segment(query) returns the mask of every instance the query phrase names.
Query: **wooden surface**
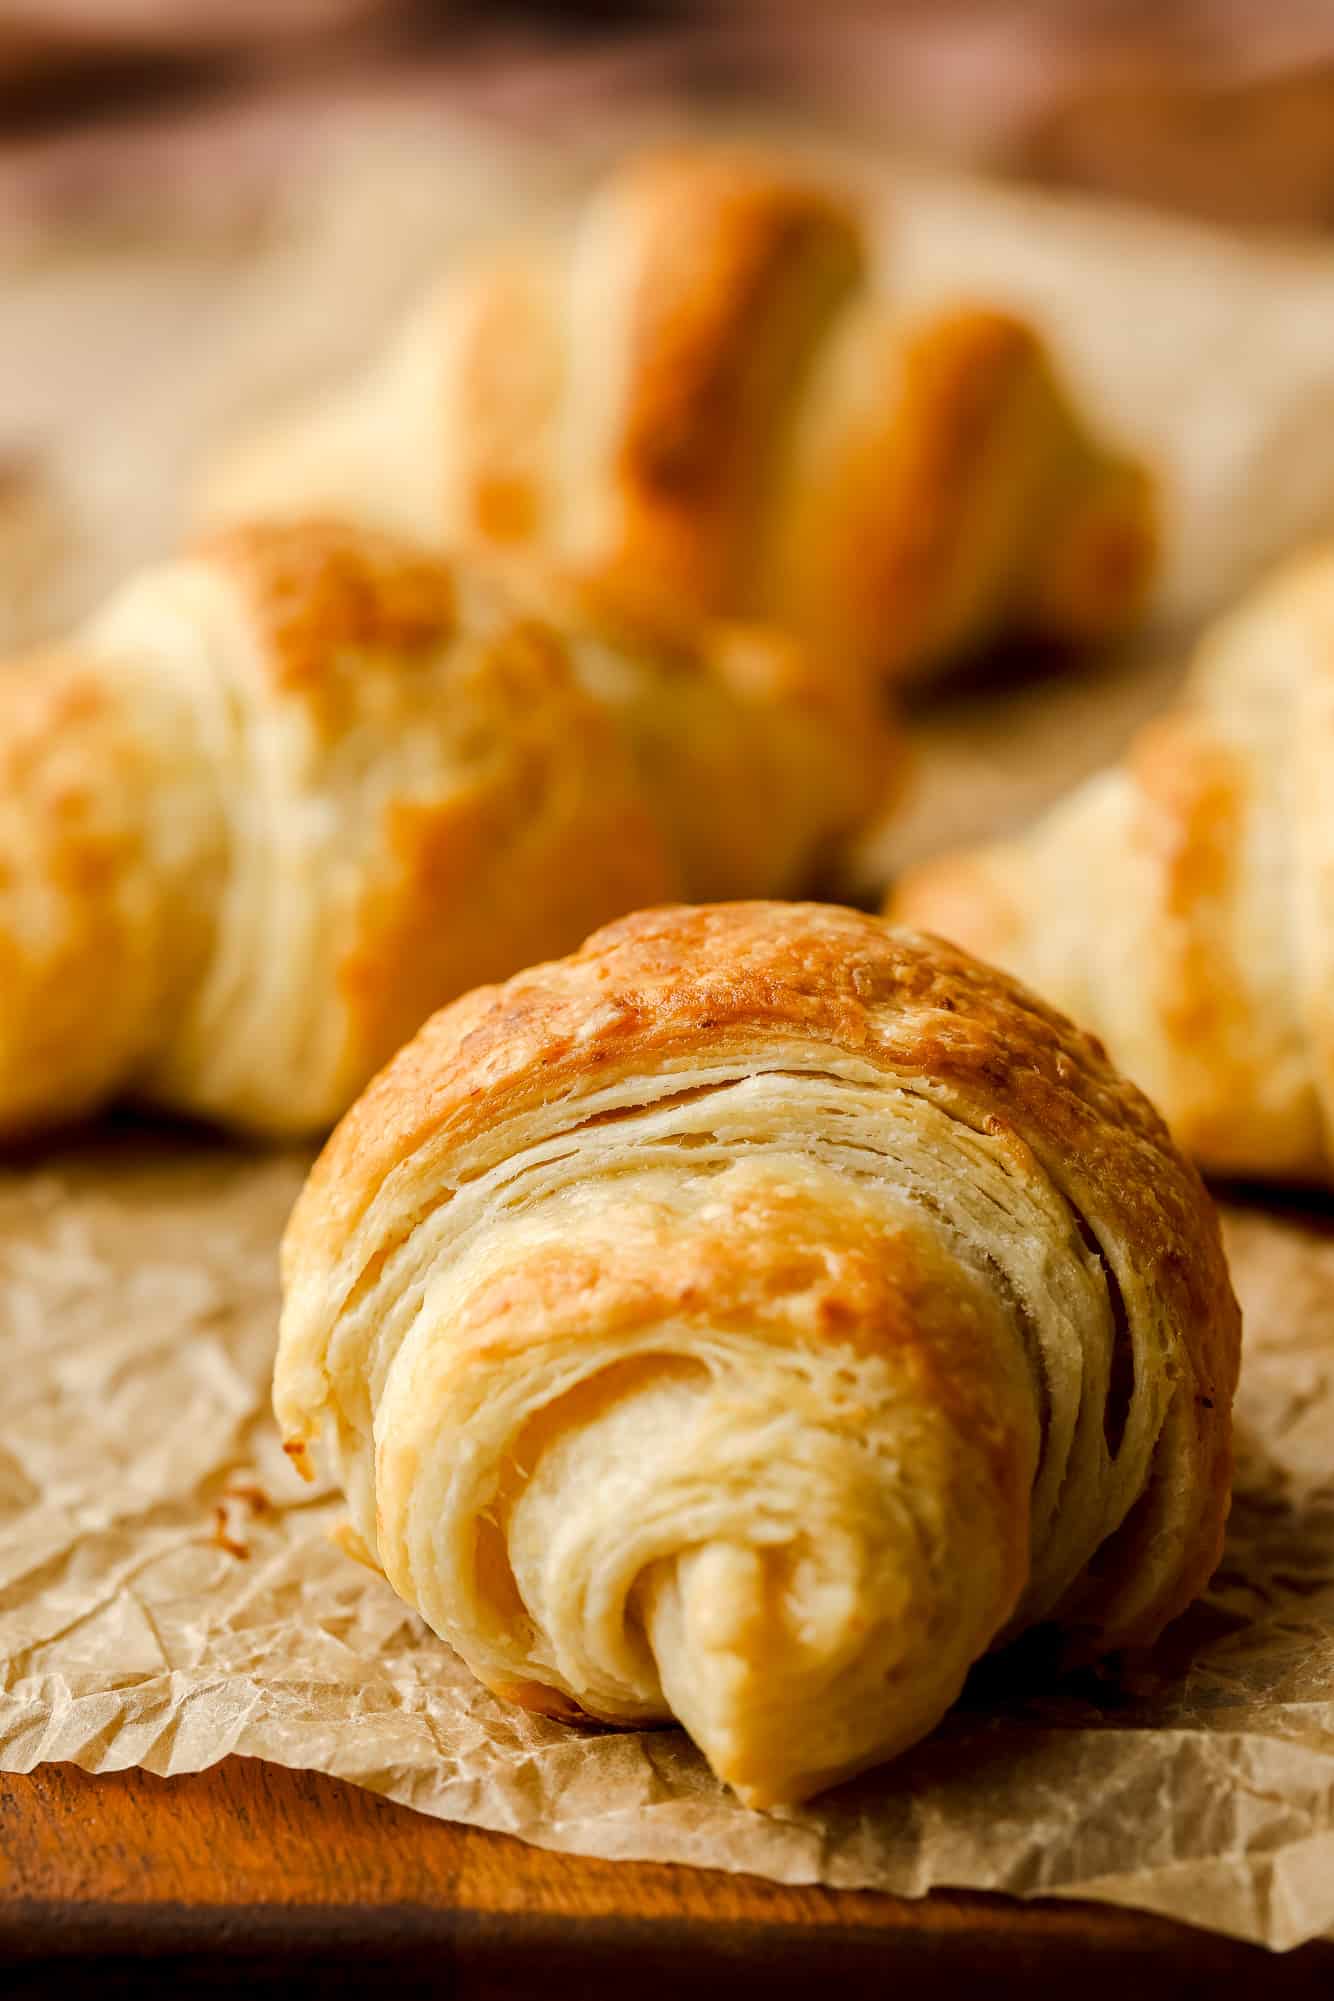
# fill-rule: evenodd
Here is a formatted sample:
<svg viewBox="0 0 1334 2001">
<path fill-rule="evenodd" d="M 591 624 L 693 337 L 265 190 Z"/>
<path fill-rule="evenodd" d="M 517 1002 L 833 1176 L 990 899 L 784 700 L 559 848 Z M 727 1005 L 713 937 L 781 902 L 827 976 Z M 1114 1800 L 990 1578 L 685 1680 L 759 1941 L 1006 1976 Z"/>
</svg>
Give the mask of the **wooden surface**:
<svg viewBox="0 0 1334 2001">
<path fill-rule="evenodd" d="M 0 1779 L 0 1991 L 7 2000 L 223 1993 L 337 1995 L 430 1993 L 434 2001 L 594 1994 L 622 1986 L 638 2001 L 754 1992 L 771 1998 L 810 1994 L 813 1983 L 836 1981 L 841 1995 L 918 1994 L 930 1983 L 986 1973 L 989 2001 L 1121 1997 L 1132 1984 L 1137 2001 L 1259 1990 L 1276 2001 L 1334 1994 L 1334 1945 L 1315 1945 L 1281 1958 L 1151 1917 L 1100 1907 L 953 1895 L 912 1903 L 877 1894 L 777 1886 L 752 1878 L 654 1865 L 598 1862 L 538 1851 L 504 1837 L 433 1821 L 317 1775 L 235 1758 L 201 1775 L 163 1781 L 140 1772 L 93 1779 L 65 1766 Z"/>
</svg>

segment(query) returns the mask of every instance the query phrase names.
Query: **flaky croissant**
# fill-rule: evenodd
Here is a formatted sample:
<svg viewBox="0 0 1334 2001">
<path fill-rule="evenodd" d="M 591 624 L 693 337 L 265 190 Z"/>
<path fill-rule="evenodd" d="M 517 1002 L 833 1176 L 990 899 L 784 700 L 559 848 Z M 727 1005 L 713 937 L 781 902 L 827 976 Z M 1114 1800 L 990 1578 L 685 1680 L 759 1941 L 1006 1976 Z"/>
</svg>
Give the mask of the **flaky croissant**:
<svg viewBox="0 0 1334 2001">
<path fill-rule="evenodd" d="M 1287 566 L 1203 638 L 1182 703 L 1141 731 L 1121 764 L 1086 783 L 1019 839 L 931 861 L 908 873 L 890 897 L 890 915 L 950 937 L 1021 977 L 1104 1039 L 1115 1058 L 1160 1106 L 1180 1143 L 1216 1172 L 1327 1183 L 1334 1171 L 1334 546 Z"/>
<path fill-rule="evenodd" d="M 564 246 L 517 246 L 451 273 L 360 382 L 219 457 L 203 481 L 202 506 L 212 519 L 329 509 L 449 544 L 543 550 L 652 614 L 664 608 L 776 621 L 813 643 L 821 659 L 896 679 L 927 673 L 1009 631 L 1077 641 L 1101 636 L 1133 619 L 1146 594 L 1156 551 L 1152 496 L 1144 469 L 1095 442 L 1058 382 L 1040 339 L 1015 318 L 972 304 L 906 321 L 868 288 L 859 220 L 797 170 L 735 150 L 696 148 L 638 158 L 609 179 Z"/>
<path fill-rule="evenodd" d="M 833 906 L 756 904 L 643 912 L 599 933 L 575 956 L 466 997 L 435 1017 L 348 1115 L 315 1168 L 288 1229 L 274 1408 L 297 1463 L 326 1431 L 365 1552 L 494 1692 L 540 1710 L 631 1725 L 679 1718 L 724 1780 L 753 1805 L 795 1800 L 905 1748 L 935 1725 L 986 1648 L 1038 1620 L 1059 1620 L 1077 1653 L 1148 1641 L 1200 1589 L 1216 1559 L 1226 1510 L 1239 1323 L 1208 1198 L 1150 1107 L 1071 1026 L 982 965 L 940 945 Z"/>
<path fill-rule="evenodd" d="M 343 529 L 299 526 L 233 531 L 132 583 L 61 654 L 0 669 L 0 1137 L 77 1115 L 120 1093 L 276 1134 L 325 1128 L 430 1011 L 463 990 L 579 941 L 591 924 L 670 893 L 723 894 L 797 885 L 824 845 L 868 803 L 877 755 L 874 721 L 854 722 L 808 688 L 791 645 L 742 632 L 719 633 L 696 651 L 631 650 L 606 638 L 585 604 L 562 605 L 558 630 L 486 577 L 400 543 Z"/>
</svg>

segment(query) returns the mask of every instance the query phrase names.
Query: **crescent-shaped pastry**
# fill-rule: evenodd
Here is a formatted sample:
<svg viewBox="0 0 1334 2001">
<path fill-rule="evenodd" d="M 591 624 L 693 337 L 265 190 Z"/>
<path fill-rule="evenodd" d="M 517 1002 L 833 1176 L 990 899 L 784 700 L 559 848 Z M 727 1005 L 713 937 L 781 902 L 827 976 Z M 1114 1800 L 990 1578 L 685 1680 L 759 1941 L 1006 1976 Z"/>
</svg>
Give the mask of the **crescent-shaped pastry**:
<svg viewBox="0 0 1334 2001">
<path fill-rule="evenodd" d="M 868 287 L 860 218 L 795 166 L 734 148 L 687 147 L 632 159 L 595 194 L 564 244 L 507 247 L 451 271 L 361 380 L 220 455 L 205 476 L 200 502 L 209 519 L 327 510 L 448 544 L 533 552 L 593 577 L 648 616 L 678 612 L 774 621 L 798 633 L 825 663 L 896 681 L 933 672 L 1009 633 L 1080 643 L 1126 627 L 1143 607 L 1156 557 L 1155 503 L 1146 470 L 1095 439 L 1058 380 L 1041 339 L 1024 323 L 977 300 L 906 318 Z"/>
<path fill-rule="evenodd" d="M 1057 1621 L 1075 1654 L 1150 1641 L 1205 1582 L 1217 1558 L 1227 1503 L 1239 1322 L 1208 1197 L 1151 1108 L 1068 1023 L 973 959 L 835 906 L 756 904 L 648 911 L 599 933 L 576 955 L 468 996 L 437 1015 L 347 1116 L 314 1170 L 287 1233 L 275 1407 L 289 1452 L 301 1463 L 319 1432 L 329 1439 L 364 1551 L 495 1693 L 547 1712 L 631 1726 L 679 1718 L 722 1778 L 755 1806 L 798 1799 L 906 1748 L 936 1724 L 985 1650 L 1036 1621 Z"/>
<path fill-rule="evenodd" d="M 543 616 L 488 575 L 388 538 L 311 524 L 235 530 L 134 580 L 61 653 L 0 668 L 0 1138 L 41 1127 L 123 1094 L 273 1134 L 324 1129 L 434 1008 L 466 989 L 578 942 L 592 924 L 668 894 L 782 893 L 802 886 L 828 847 L 872 803 L 886 742 L 875 716 L 831 685 L 817 687 L 789 641 L 731 628 L 667 646 L 601 628 L 590 602 L 553 591 Z"/>
<path fill-rule="evenodd" d="M 1117 1061 L 1154 1097 L 1181 1144 L 1217 1173 L 1327 1184 L 1334 1173 L 1334 547 L 1325 547 L 1288 564 L 1204 636 L 1181 704 L 1143 729 L 1120 764 L 1088 781 L 1018 839 L 924 863 L 896 885 L 888 907 L 899 920 L 940 932 L 1014 972 L 1103 1038 Z"/>
</svg>

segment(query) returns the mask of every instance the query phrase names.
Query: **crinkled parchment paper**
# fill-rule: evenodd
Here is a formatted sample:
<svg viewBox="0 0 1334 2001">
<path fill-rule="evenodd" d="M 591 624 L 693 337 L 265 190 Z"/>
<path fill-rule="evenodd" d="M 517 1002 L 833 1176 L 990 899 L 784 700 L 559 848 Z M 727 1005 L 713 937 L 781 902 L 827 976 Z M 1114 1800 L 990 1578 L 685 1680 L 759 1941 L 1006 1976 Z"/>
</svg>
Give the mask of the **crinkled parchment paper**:
<svg viewBox="0 0 1334 2001">
<path fill-rule="evenodd" d="M 1334 1925 L 1334 1231 L 1255 1211 L 1229 1212 L 1229 1239 L 1248 1316 L 1239 1488 L 1225 1560 L 1208 1598 L 1174 1628 L 1148 1665 L 1055 1682 L 1039 1658 L 991 1661 L 935 1738 L 899 1764 L 794 1812 L 751 1814 L 720 1789 L 680 1732 L 580 1733 L 494 1702 L 387 1587 L 330 1541 L 337 1500 L 302 1487 L 282 1456 L 266 1402 L 277 1305 L 275 1245 L 304 1164 L 126 1127 L 0 1176 L 0 1662 L 0 1767 L 19 1770 L 56 1758 L 99 1772 L 138 1764 L 165 1775 L 198 1769 L 232 1752 L 317 1768 L 432 1813 L 583 1853 L 691 1861 L 795 1880 L 923 1893 L 937 1884 L 1108 1899 L 1288 1948 Z"/>
<path fill-rule="evenodd" d="M 1057 1683 L 1033 1651 L 986 1664 L 953 1717 L 909 1759 L 797 1811 L 751 1815 L 721 1791 L 680 1733 L 582 1734 L 494 1703 L 380 1581 L 331 1542 L 336 1499 L 301 1487 L 281 1453 L 267 1405 L 277 1308 L 276 1245 L 306 1162 L 125 1124 L 0 1169 L 0 1768 L 69 1759 L 89 1770 L 195 1771 L 234 1751 L 324 1770 L 429 1812 L 588 1854 L 669 1859 L 919 1895 L 937 1884 L 1101 1899 L 1155 1910 L 1282 1948 L 1334 1929 L 1334 1222 L 1251 1209 L 1229 1212 L 1229 1239 L 1248 1320 L 1238 1493 L 1225 1562 L 1207 1600 L 1173 1629 L 1150 1663 Z M 90 248 L 13 273 L 0 326 L 1 436 L 67 506 L 24 515 L 4 581 L 23 575 L 54 624 L 162 536 L 195 446 L 330 354 L 351 309 L 362 338 L 453 228 L 442 170 L 428 187 L 386 168 L 304 230 L 278 222 L 258 244 L 138 246 L 139 265 Z M 1161 646 L 1093 675 L 950 704 L 920 724 L 921 784 L 905 812 L 868 851 L 867 872 L 1023 814 L 1105 754 L 1169 686 L 1180 655 Z M 98 300 L 120 344 L 103 342 L 79 402 L 73 334 Z M 1191 419 L 1233 466 L 1251 467 L 1234 430 L 1208 421 L 1202 388 Z M 1023 236 L 1041 284 L 1067 266 L 1065 237 Z M 12 403 L 23 381 L 46 383 L 46 406 Z M 33 624 L 11 588 L 0 617 Z M 1310 525 L 1316 495 L 1290 491 Z"/>
</svg>

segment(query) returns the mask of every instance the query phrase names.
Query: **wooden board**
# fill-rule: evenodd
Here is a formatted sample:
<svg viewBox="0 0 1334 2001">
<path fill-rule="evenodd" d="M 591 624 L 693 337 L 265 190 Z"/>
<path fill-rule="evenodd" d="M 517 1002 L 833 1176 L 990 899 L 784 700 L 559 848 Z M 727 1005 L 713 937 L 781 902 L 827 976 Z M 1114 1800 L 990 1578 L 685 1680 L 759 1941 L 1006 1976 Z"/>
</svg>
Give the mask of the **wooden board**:
<svg viewBox="0 0 1334 2001">
<path fill-rule="evenodd" d="M 431 1820 L 315 1774 L 234 1758 L 200 1775 L 163 1781 L 138 1771 L 95 1779 L 60 1765 L 0 1780 L 0 1991 L 7 2001 L 197 1995 L 302 1991 L 311 1996 L 430 1993 L 436 2001 L 595 1994 L 624 1986 L 637 2001 L 744 1993 L 808 1997 L 814 1983 L 836 1982 L 839 1996 L 906 1995 L 985 1973 L 989 2001 L 1121 1997 L 1152 2001 L 1258 1990 L 1274 2001 L 1334 1995 L 1334 1944 L 1315 1944 L 1283 1957 L 1137 1913 L 1102 1907 L 938 1894 L 919 1902 L 657 1865 L 600 1862 L 535 1850 L 508 1838 Z"/>
</svg>

